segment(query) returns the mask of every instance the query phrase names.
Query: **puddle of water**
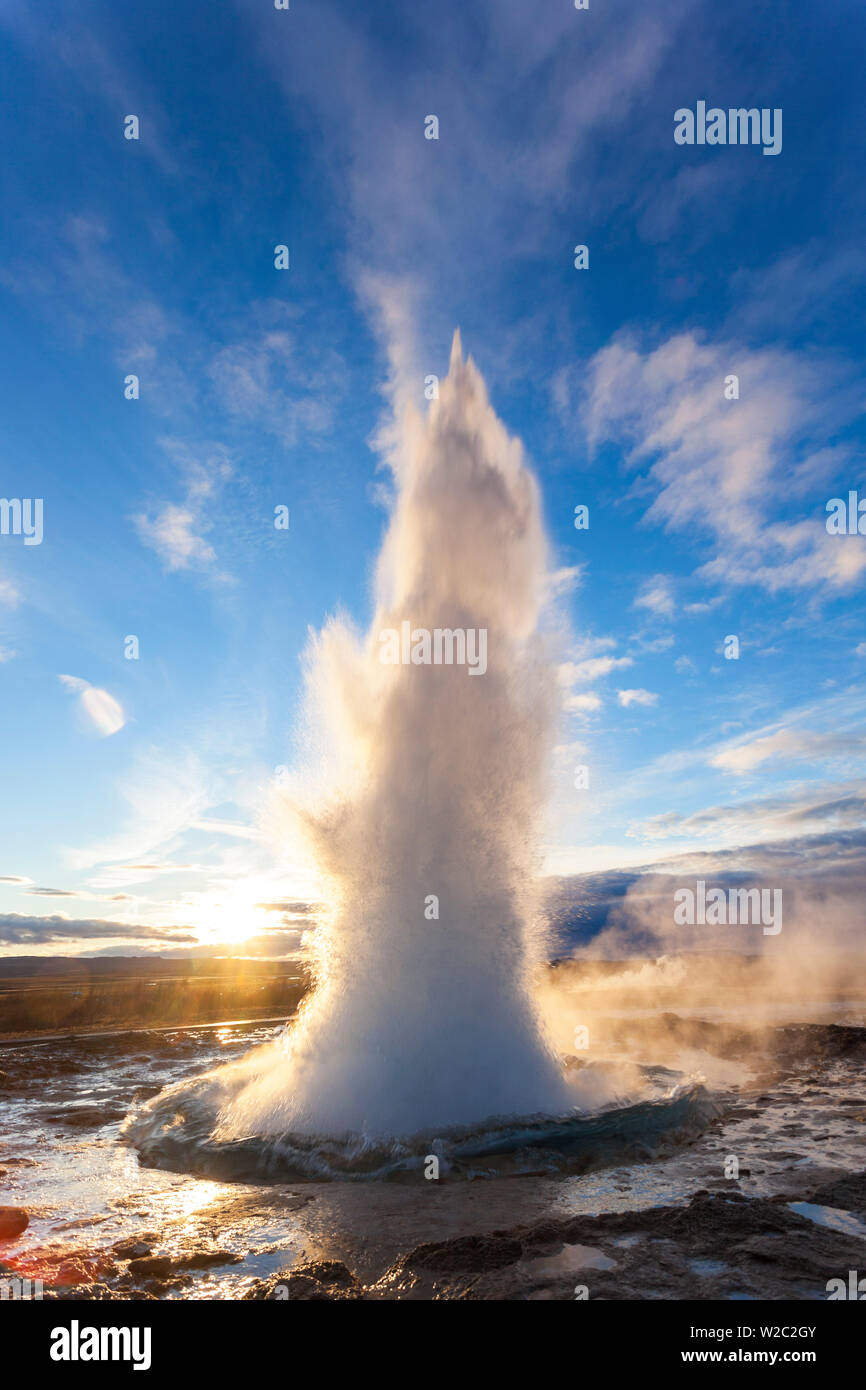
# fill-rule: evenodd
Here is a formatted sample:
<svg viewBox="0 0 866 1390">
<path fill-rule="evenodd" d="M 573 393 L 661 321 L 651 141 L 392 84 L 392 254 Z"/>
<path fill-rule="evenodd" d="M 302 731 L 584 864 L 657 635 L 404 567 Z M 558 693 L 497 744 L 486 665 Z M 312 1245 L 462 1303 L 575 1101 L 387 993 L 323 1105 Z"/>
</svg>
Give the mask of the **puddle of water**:
<svg viewBox="0 0 866 1390">
<path fill-rule="evenodd" d="M 694 1273 L 702 1277 L 710 1277 L 728 1272 L 728 1266 L 723 1262 L 702 1258 L 695 1258 L 688 1261 L 689 1266 Z"/>
<path fill-rule="evenodd" d="M 594 1269 L 605 1270 L 615 1268 L 617 1263 L 597 1248 L 576 1243 L 566 1245 L 557 1255 L 520 1261 L 519 1270 L 530 1278 L 553 1278 L 566 1275 L 586 1269 Z"/>
<path fill-rule="evenodd" d="M 866 1238 L 866 1225 L 848 1211 L 804 1202 L 788 1203 L 789 1208 L 796 1213 L 817 1224 L 842 1233 Z"/>
</svg>

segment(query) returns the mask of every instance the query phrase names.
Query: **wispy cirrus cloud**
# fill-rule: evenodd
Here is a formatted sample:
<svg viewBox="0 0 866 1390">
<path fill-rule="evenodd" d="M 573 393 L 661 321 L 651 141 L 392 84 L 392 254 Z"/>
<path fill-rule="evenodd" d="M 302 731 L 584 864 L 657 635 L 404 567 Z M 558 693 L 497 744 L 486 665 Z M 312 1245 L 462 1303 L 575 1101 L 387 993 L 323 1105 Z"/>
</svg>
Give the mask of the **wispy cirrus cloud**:
<svg viewBox="0 0 866 1390">
<path fill-rule="evenodd" d="M 331 430 L 334 418 L 334 402 L 345 388 L 346 364 L 334 350 L 302 342 L 292 326 L 297 315 L 281 301 L 268 301 L 251 307 L 244 335 L 216 351 L 207 370 L 219 404 L 232 415 L 272 434 L 288 449 L 300 442 L 319 439 Z"/>
<path fill-rule="evenodd" d="M 106 120 L 118 139 L 122 138 L 122 119 L 129 110 L 138 111 L 146 125 L 147 139 L 140 142 L 143 156 L 153 161 L 163 174 L 176 178 L 182 174 L 159 96 L 148 75 L 146 64 L 134 68 L 120 56 L 115 34 L 109 25 L 100 35 L 95 14 L 70 12 L 63 25 L 48 28 L 39 21 L 39 16 L 25 7 L 4 4 L 0 10 L 0 22 L 7 33 L 7 40 L 26 50 L 26 61 L 33 62 L 35 58 L 48 69 L 55 85 L 67 92 L 71 83 L 103 105 Z"/>
<path fill-rule="evenodd" d="M 414 9 L 399 33 L 399 59 L 388 49 L 394 36 L 359 24 L 337 3 L 324 3 L 307 17 L 302 47 L 290 27 L 275 28 L 256 2 L 243 6 L 264 59 L 284 91 L 295 119 L 304 120 L 321 140 L 351 224 L 352 276 L 358 284 L 368 269 L 399 277 L 423 264 L 432 290 L 446 270 L 459 299 L 482 278 L 496 277 L 513 257 L 537 253 L 569 202 L 579 169 L 588 197 L 595 187 L 587 171 L 599 167 L 603 137 L 628 126 L 638 105 L 647 100 L 691 3 L 673 0 L 663 19 L 648 10 L 628 16 L 600 12 L 592 26 L 583 25 L 573 6 L 548 10 L 543 23 L 529 10 L 485 0 L 472 11 Z M 440 139 L 424 140 L 426 113 L 439 113 Z M 491 240 L 503 249 L 500 264 L 478 253 Z M 578 53 L 583 67 L 583 81 L 572 80 Z M 320 72 L 328 71 L 333 79 L 323 84 Z"/>
<path fill-rule="evenodd" d="M 866 782 L 859 779 L 835 784 L 800 784 L 776 795 L 758 797 L 736 803 L 721 803 L 688 813 L 667 810 L 631 824 L 627 832 L 630 837 L 652 841 L 668 839 L 712 839 L 718 844 L 742 843 L 745 838 L 777 839 L 784 836 L 856 829 L 866 825 Z"/>
<path fill-rule="evenodd" d="M 212 524 L 210 513 L 222 487 L 232 475 L 233 469 L 227 452 L 222 445 L 210 443 L 193 450 L 181 440 L 167 437 L 160 442 L 175 464 L 185 490 L 183 501 L 159 503 L 151 514 L 141 513 L 134 515 L 132 519 L 141 541 L 155 551 L 168 571 L 201 570 L 222 581 L 228 580 L 228 575 L 216 569 L 217 553 L 204 536 Z"/>
<path fill-rule="evenodd" d="M 851 301 L 855 295 L 862 300 L 866 285 L 866 254 L 861 245 L 851 244 L 828 248 L 827 243 L 815 241 L 786 252 L 767 265 L 734 271 L 732 286 L 737 298 L 737 304 L 731 318 L 738 331 L 759 330 L 777 333 L 781 325 L 794 326 L 801 332 L 804 326 L 837 313 L 840 301 L 844 301 L 848 312 L 852 309 Z"/>
<path fill-rule="evenodd" d="M 161 846 L 167 846 L 202 817 L 208 808 L 223 801 L 225 794 L 214 789 L 218 779 L 203 758 L 190 751 L 157 751 L 150 749 L 139 754 L 118 787 L 122 807 L 109 834 L 84 847 L 66 851 L 67 863 L 76 870 L 89 869 L 99 865 L 142 863 Z"/>
<path fill-rule="evenodd" d="M 770 734 L 736 740 L 713 755 L 710 760 L 711 765 L 728 773 L 739 774 L 748 773 L 770 760 L 788 762 L 806 760 L 817 761 L 851 752 L 853 747 L 866 748 L 866 735 L 854 731 L 842 733 L 822 732 L 793 728 L 782 728 Z"/>
<path fill-rule="evenodd" d="M 715 539 L 715 552 L 697 572 L 705 581 L 734 585 L 756 584 L 769 590 L 813 588 L 832 590 L 849 589 L 866 569 L 866 550 L 859 537 L 829 536 L 824 525 L 827 490 L 843 468 L 854 465 L 854 452 L 843 444 L 826 447 L 827 434 L 843 432 L 859 412 L 859 397 L 843 364 L 772 348 L 750 350 L 734 342 L 712 343 L 684 331 L 646 352 L 629 335 L 620 335 L 592 358 L 581 414 L 593 449 L 610 441 L 627 447 L 626 462 L 654 497 L 643 519 L 667 529 Z M 647 606 L 670 611 L 673 602 L 664 587 L 646 592 Z M 725 399 L 725 381 L 731 374 L 739 378 L 739 399 Z M 777 519 L 793 498 L 800 511 L 789 520 Z"/>
</svg>

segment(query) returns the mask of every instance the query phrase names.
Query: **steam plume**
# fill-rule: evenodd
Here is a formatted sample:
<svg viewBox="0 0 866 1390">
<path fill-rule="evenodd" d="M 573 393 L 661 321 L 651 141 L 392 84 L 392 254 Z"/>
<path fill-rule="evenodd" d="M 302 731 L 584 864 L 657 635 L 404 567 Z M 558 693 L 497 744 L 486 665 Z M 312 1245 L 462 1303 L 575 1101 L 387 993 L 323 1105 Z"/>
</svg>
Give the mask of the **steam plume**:
<svg viewBox="0 0 866 1390">
<path fill-rule="evenodd" d="M 555 704 L 554 681 L 539 630 L 548 586 L 547 550 L 535 478 L 488 402 L 483 380 L 455 334 L 448 376 L 424 420 L 410 409 L 403 423 L 396 501 L 377 570 L 377 609 L 368 634 L 359 638 L 343 620 L 333 620 L 313 642 L 307 677 L 312 741 L 323 749 L 325 792 L 313 806 L 295 807 L 328 886 L 331 915 L 315 935 L 317 987 L 283 1042 L 257 1059 L 222 1112 L 220 1135 L 296 1133 L 399 1135 L 515 1114 L 562 1113 L 573 1105 L 559 1063 L 543 1036 L 530 995 L 531 972 L 543 953 L 532 886 L 537 870 L 534 836 L 542 807 Z M 379 633 L 409 620 L 413 629 L 487 630 L 487 670 L 471 677 L 465 665 L 382 665 Z M 435 896 L 439 919 L 424 914 Z"/>
</svg>

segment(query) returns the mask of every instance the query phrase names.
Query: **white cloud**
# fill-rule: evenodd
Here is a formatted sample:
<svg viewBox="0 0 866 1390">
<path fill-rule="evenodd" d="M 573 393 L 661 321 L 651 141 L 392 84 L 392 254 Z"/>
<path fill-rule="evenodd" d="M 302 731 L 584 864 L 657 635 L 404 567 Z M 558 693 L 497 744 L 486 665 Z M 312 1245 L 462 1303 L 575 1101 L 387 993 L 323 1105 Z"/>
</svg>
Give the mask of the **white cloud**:
<svg viewBox="0 0 866 1390">
<path fill-rule="evenodd" d="M 195 530 L 198 520 L 194 512 L 188 507 L 166 504 L 153 520 L 142 514 L 135 516 L 134 521 L 140 537 L 145 544 L 154 549 L 168 570 L 186 569 L 195 564 L 208 565 L 216 559 L 215 551 Z"/>
<path fill-rule="evenodd" d="M 617 690 L 617 695 L 620 706 L 627 708 L 633 704 L 645 706 L 655 705 L 658 701 L 658 694 L 641 688 Z"/>
<path fill-rule="evenodd" d="M 569 713 L 588 713 L 599 709 L 602 703 L 601 698 L 593 693 L 587 693 L 579 694 L 571 693 L 564 698 L 563 705 L 564 710 Z"/>
<path fill-rule="evenodd" d="M 560 683 L 567 687 L 576 684 L 588 683 L 604 676 L 614 670 L 630 666 L 633 662 L 630 657 L 599 656 L 587 658 L 579 662 L 568 662 L 561 665 L 558 672 Z"/>
<path fill-rule="evenodd" d="M 634 602 L 634 606 L 646 609 L 659 616 L 666 617 L 673 617 L 674 609 L 673 583 L 669 576 L 658 574 L 644 582 Z"/>
<path fill-rule="evenodd" d="M 581 584 L 586 567 L 583 563 L 571 566 L 562 567 L 547 574 L 547 592 L 549 599 L 553 600 L 573 591 Z"/>
<path fill-rule="evenodd" d="M 556 757 L 566 761 L 586 755 L 590 749 L 587 744 L 578 740 L 574 740 L 568 743 L 556 745 L 553 751 Z"/>
<path fill-rule="evenodd" d="M 222 445 L 204 442 L 194 451 L 181 440 L 169 437 L 159 440 L 183 478 L 186 494 L 182 503 L 162 503 L 152 517 L 142 513 L 135 515 L 132 519 L 142 542 L 154 550 L 168 571 L 188 570 L 194 568 L 212 570 L 217 558 L 215 551 L 202 533 L 211 528 L 208 510 L 225 482 L 232 476 L 232 466 Z M 215 578 L 225 580 L 229 576 L 218 573 Z"/>
<path fill-rule="evenodd" d="M 711 599 L 702 601 L 693 602 L 685 605 L 683 611 L 688 615 L 702 614 L 711 611 L 723 601 L 723 595 L 717 595 Z"/>
</svg>

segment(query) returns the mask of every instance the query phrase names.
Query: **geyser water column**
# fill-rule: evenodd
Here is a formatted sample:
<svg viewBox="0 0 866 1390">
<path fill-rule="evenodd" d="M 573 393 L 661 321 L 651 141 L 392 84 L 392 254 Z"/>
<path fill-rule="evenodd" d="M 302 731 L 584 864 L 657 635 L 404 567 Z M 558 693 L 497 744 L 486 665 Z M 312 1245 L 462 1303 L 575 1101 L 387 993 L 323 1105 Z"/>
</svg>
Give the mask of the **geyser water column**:
<svg viewBox="0 0 866 1390">
<path fill-rule="evenodd" d="M 537 630 L 548 590 L 548 559 L 536 481 L 488 401 L 483 379 L 455 336 L 448 376 L 424 420 L 413 414 L 405 421 L 395 505 L 379 562 L 375 619 L 362 640 L 342 621 L 331 622 L 313 643 L 308 674 L 308 700 L 337 785 L 314 807 L 298 811 L 328 885 L 332 913 L 315 934 L 317 986 L 279 1046 L 263 1054 L 256 1074 L 244 1073 L 221 1114 L 218 1137 L 277 1133 L 402 1135 L 479 1122 L 493 1116 L 564 1113 L 572 1107 L 560 1065 L 544 1038 L 530 996 L 530 975 L 543 947 L 535 928 L 536 842 L 555 713 L 555 679 Z M 395 662 L 387 633 L 406 622 L 414 633 L 444 629 L 486 632 L 486 670 L 461 663 L 421 664 L 423 641 L 414 642 L 416 662 Z"/>
</svg>

